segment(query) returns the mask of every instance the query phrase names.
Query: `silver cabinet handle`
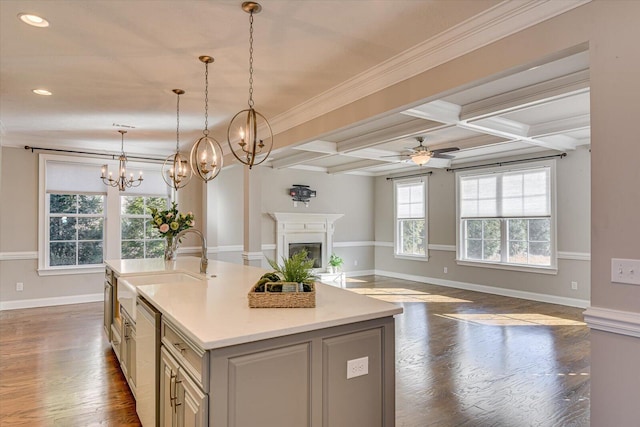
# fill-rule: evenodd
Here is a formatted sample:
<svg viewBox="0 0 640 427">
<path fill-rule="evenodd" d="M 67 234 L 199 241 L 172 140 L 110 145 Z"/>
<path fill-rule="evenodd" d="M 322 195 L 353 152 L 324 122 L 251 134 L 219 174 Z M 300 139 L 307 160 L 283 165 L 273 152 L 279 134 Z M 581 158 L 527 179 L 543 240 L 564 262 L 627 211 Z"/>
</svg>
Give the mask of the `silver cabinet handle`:
<svg viewBox="0 0 640 427">
<path fill-rule="evenodd" d="M 177 412 L 177 407 L 181 405 L 182 404 L 176 400 L 178 399 L 177 392 L 177 384 L 179 384 L 183 381 L 178 381 L 177 378 L 177 373 L 174 375 L 173 371 L 171 371 L 170 386 L 170 397 L 171 405 L 175 411 L 173 412 Z M 173 388 L 171 385 L 171 381 L 173 381 Z M 173 389 L 173 397 L 172 394 L 172 387 Z"/>
<path fill-rule="evenodd" d="M 173 373 L 172 369 L 171 371 L 169 388 L 170 396 L 170 403 L 171 407 L 174 407 L 174 401 L 178 398 L 173 396 L 174 386 L 175 381 L 177 377 L 177 375 Z"/>
<path fill-rule="evenodd" d="M 184 354 L 187 348 L 185 347 L 183 347 L 183 343 L 174 343 L 174 347 L 178 350 L 179 350 L 181 354 Z"/>
</svg>

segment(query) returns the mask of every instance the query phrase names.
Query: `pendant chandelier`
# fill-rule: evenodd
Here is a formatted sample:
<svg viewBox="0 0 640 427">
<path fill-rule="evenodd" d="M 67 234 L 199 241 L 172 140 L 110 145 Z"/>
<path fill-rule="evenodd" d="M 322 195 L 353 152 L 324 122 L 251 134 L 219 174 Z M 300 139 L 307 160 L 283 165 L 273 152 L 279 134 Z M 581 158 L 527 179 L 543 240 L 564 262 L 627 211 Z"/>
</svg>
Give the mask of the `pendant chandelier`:
<svg viewBox="0 0 640 427">
<path fill-rule="evenodd" d="M 255 2 L 244 2 L 241 9 L 250 14 L 249 49 L 249 91 L 248 108 L 240 111 L 232 118 L 227 131 L 227 141 L 234 156 L 242 163 L 246 165 L 251 169 L 254 165 L 258 165 L 262 163 L 268 158 L 273 146 L 273 135 L 271 127 L 266 117 L 254 109 L 253 92 L 253 29 L 254 13 L 259 13 L 262 9 L 261 5 Z M 232 142 L 232 134 L 237 130 L 236 148 Z M 261 135 L 257 135 L 260 129 Z"/>
<path fill-rule="evenodd" d="M 209 136 L 208 123 L 208 65 L 214 61 L 214 58 L 210 56 L 200 56 L 199 60 L 205 64 L 205 126 L 203 132 L 203 136 L 196 141 L 191 150 L 190 157 L 190 162 L 193 173 L 206 182 L 212 180 L 218 175 L 222 168 L 223 164 L 223 152 L 217 140 Z"/>
<path fill-rule="evenodd" d="M 193 175 L 192 171 L 188 163 L 188 159 L 184 155 L 180 154 L 179 147 L 179 138 L 180 96 L 186 92 L 181 89 L 173 89 L 173 91 L 177 96 L 177 103 L 176 148 L 175 154 L 170 155 L 165 161 L 162 168 L 162 176 L 165 182 L 171 187 L 177 191 L 177 190 L 186 186 Z"/>
<path fill-rule="evenodd" d="M 124 151 L 124 134 L 128 132 L 124 130 L 117 130 L 121 135 L 121 153 L 119 157 L 118 178 L 113 178 L 112 172 L 109 172 L 107 178 L 106 173 L 108 167 L 106 164 L 102 166 L 101 178 L 105 185 L 118 188 L 122 193 L 127 188 L 136 187 L 141 184 L 143 180 L 142 171 L 140 171 L 139 176 L 135 181 L 133 177 L 133 172 L 128 179 L 126 175 L 127 174 L 126 169 L 127 158 Z"/>
</svg>

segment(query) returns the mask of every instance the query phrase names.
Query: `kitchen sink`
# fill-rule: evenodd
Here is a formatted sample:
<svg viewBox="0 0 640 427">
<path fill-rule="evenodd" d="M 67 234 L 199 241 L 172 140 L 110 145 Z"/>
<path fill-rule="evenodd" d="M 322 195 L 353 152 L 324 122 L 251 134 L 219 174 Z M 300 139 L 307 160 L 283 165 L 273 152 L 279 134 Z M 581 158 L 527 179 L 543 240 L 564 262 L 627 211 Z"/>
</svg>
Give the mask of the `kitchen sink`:
<svg viewBox="0 0 640 427">
<path fill-rule="evenodd" d="M 118 280 L 117 293 L 118 302 L 127 312 L 135 323 L 136 319 L 136 307 L 137 287 L 142 285 L 165 284 L 183 284 L 187 283 L 196 284 L 206 284 L 206 277 L 202 275 L 192 274 L 180 272 L 174 272 L 170 273 L 152 274 L 146 275 L 125 277 Z"/>
</svg>

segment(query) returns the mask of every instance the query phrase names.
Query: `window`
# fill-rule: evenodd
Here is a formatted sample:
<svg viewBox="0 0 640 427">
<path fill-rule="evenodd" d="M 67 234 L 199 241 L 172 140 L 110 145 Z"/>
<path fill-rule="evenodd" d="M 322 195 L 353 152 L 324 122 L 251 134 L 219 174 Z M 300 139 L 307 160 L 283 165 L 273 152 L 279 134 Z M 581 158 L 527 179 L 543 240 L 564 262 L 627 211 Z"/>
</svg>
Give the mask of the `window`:
<svg viewBox="0 0 640 427">
<path fill-rule="evenodd" d="M 170 196 L 170 190 L 160 174 L 160 165 L 128 163 L 128 167 L 143 169 L 145 179 L 141 186 L 119 192 L 117 188 L 105 186 L 100 178 L 101 168 L 106 162 L 102 159 L 40 154 L 38 233 L 38 275 L 82 274 L 102 271 L 104 259 L 162 257 L 164 243 L 147 224 L 151 217 L 146 214 L 146 208 L 152 206 L 166 207 Z M 115 162 L 109 161 L 110 166 L 116 166 Z"/>
<path fill-rule="evenodd" d="M 458 260 L 465 261 L 528 267 L 555 268 L 556 262 L 555 258 L 554 169 L 555 162 L 547 162 L 543 164 L 531 165 L 516 169 L 498 169 L 461 173 L 457 175 L 458 195 L 458 221 L 459 225 Z"/>
<path fill-rule="evenodd" d="M 151 258 L 163 257 L 164 247 L 164 240 L 151 225 L 151 217 L 148 208 L 153 207 L 162 210 L 166 209 L 168 205 L 168 198 L 160 196 L 121 196 L 121 258 L 126 259 Z"/>
<path fill-rule="evenodd" d="M 421 180 L 403 181 L 395 181 L 395 252 L 396 256 L 417 259 L 427 259 L 427 235 L 426 204 L 427 196 L 426 177 Z"/>
<path fill-rule="evenodd" d="M 103 264 L 104 240 L 104 195 L 76 194 L 47 194 L 48 222 L 49 233 L 48 238 L 48 265 L 52 267 L 61 266 L 97 265 Z"/>
</svg>

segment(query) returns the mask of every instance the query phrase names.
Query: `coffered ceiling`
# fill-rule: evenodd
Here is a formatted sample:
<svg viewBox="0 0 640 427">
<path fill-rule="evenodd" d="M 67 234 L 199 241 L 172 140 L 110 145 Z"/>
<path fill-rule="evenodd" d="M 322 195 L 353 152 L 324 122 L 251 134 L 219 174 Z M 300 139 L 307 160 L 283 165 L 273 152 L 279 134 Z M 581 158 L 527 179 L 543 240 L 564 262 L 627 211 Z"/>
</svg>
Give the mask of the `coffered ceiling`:
<svg viewBox="0 0 640 427">
<path fill-rule="evenodd" d="M 276 153 L 271 164 L 274 168 L 294 167 L 321 170 L 331 173 L 362 172 L 377 174 L 392 172 L 417 166 L 405 155 L 409 149 L 418 145 L 415 137 L 423 137 L 429 149 L 457 147 L 453 160 L 432 158 L 425 167 L 440 168 L 467 162 L 549 151 L 560 152 L 571 151 L 582 145 L 590 145 L 590 122 L 588 52 L 580 52 L 455 92 L 420 105 L 325 136 L 320 140 L 299 145 L 294 149 Z"/>
<path fill-rule="evenodd" d="M 204 128 L 204 67 L 197 57 L 207 53 L 215 58 L 209 77 L 209 123 L 212 135 L 225 143 L 228 120 L 246 105 L 248 94 L 248 15 L 241 10 L 239 1 L 141 0 L 44 1 L 4 0 L 0 2 L 0 131 L 2 146 L 31 146 L 115 153 L 120 149 L 119 125 L 126 126 L 125 148 L 128 153 L 163 158 L 173 151 L 176 141 L 176 99 L 171 89 L 181 88 L 187 92 L 181 97 L 180 134 L 181 148 L 188 149 Z M 432 158 L 428 167 L 445 167 L 457 163 L 553 150 L 561 153 L 589 143 L 589 82 L 587 53 L 580 52 L 449 92 L 439 98 L 373 119 L 275 151 L 267 165 L 276 168 L 303 168 L 334 173 L 384 174 L 418 167 L 398 156 L 418 145 L 414 137 L 423 136 L 429 149 L 460 147 L 452 161 Z M 335 93 L 353 92 L 353 100 L 363 97 L 375 73 L 417 47 L 438 46 L 452 34 L 481 34 L 479 29 L 499 17 L 520 16 L 525 12 L 542 16 L 540 9 L 547 8 L 552 15 L 580 5 L 584 0 L 560 2 L 477 0 L 340 0 L 263 0 L 263 11 L 255 17 L 255 100 L 257 109 L 283 130 L 284 119 L 298 112 L 314 114 L 321 103 L 309 100 L 329 99 Z M 16 15 L 26 12 L 41 15 L 52 24 L 47 28 L 33 28 L 22 23 Z M 30 91 L 41 86 L 54 92 L 52 96 L 37 96 Z M 442 51 L 432 48 L 429 58 L 435 62 Z M 504 24 L 503 34 L 515 31 Z"/>
</svg>

